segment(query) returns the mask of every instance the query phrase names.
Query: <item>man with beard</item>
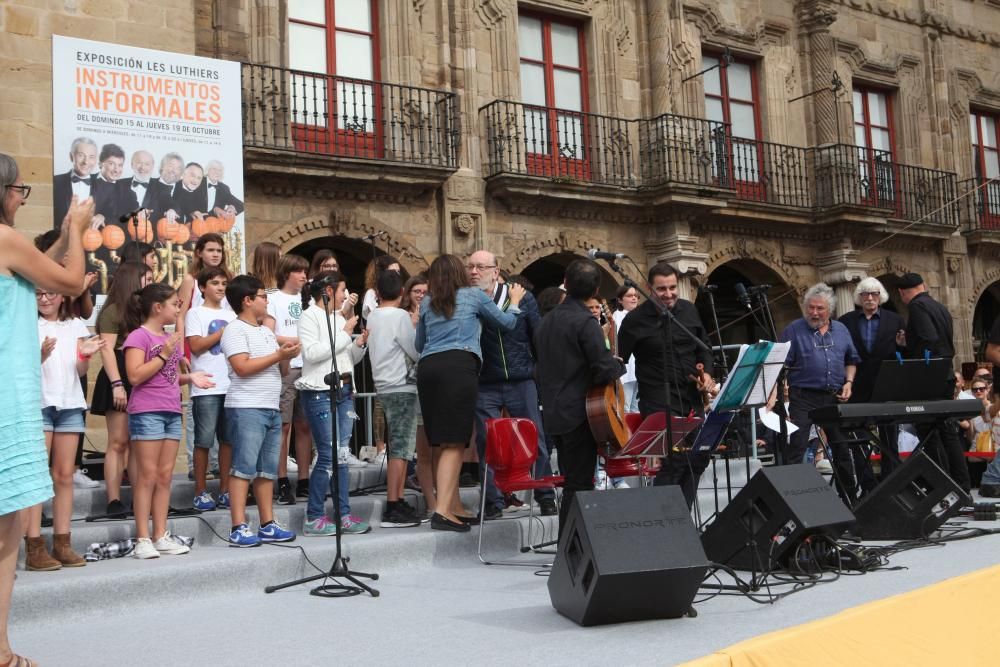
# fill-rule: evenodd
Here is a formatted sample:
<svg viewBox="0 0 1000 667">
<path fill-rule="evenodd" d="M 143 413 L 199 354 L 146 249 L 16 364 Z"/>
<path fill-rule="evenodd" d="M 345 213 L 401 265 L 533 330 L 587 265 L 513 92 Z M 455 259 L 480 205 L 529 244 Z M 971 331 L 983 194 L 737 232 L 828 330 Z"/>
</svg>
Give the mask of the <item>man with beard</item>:
<svg viewBox="0 0 1000 667">
<path fill-rule="evenodd" d="M 707 369 L 712 369 L 713 359 L 707 340 L 707 332 L 693 303 L 679 297 L 678 272 L 670 263 L 660 262 L 650 268 L 647 275 L 652 298 L 629 312 L 622 322 L 618 335 L 618 350 L 626 363 L 634 354 L 640 415 L 645 418 L 654 413 L 668 411 L 672 417 L 702 416 L 704 411 L 703 393 L 713 390 L 715 384 Z M 654 485 L 679 485 L 689 508 L 693 506 L 700 478 L 710 459 L 710 454 L 670 451 L 654 481 Z M 672 314 L 674 318 L 665 318 L 664 308 Z"/>
</svg>

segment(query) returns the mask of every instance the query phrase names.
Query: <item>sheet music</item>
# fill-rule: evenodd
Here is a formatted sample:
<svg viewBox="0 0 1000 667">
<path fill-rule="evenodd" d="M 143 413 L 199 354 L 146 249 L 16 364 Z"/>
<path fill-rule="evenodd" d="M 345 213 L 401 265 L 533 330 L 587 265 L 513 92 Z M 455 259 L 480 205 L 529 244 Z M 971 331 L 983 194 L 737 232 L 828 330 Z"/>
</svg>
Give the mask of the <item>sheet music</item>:
<svg viewBox="0 0 1000 667">
<path fill-rule="evenodd" d="M 763 370 L 763 382 L 756 382 L 745 403 L 751 404 L 766 404 L 781 372 L 790 349 L 791 342 L 784 343 L 774 343 L 765 360 Z"/>
<path fill-rule="evenodd" d="M 752 345 L 742 345 L 737 358 L 719 394 L 711 405 L 712 411 L 721 410 L 737 410 L 747 405 L 765 405 L 773 389 L 790 349 L 790 343 L 774 343 L 762 340 Z"/>
</svg>

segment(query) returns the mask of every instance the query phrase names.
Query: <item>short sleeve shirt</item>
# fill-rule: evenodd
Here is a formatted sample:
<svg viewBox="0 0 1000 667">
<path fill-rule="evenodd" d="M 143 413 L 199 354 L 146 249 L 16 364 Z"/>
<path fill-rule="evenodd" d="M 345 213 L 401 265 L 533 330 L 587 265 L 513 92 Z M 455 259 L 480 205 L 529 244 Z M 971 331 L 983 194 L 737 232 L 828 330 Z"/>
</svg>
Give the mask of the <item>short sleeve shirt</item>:
<svg viewBox="0 0 1000 667">
<path fill-rule="evenodd" d="M 281 376 L 278 364 L 274 364 L 249 377 L 240 377 L 230 365 L 229 374 L 230 384 L 225 401 L 225 408 L 253 408 L 278 410 L 281 390 Z M 227 361 L 234 355 L 246 353 L 251 359 L 267 356 L 277 351 L 279 347 L 274 333 L 263 325 L 252 325 L 238 318 L 226 325 L 221 341 L 221 349 Z"/>
<path fill-rule="evenodd" d="M 201 389 L 191 384 L 191 396 L 221 395 L 226 394 L 229 386 L 229 366 L 222 352 L 221 341 L 201 354 L 192 354 L 191 362 L 193 371 L 203 371 L 211 374 L 215 387 L 208 389 Z M 188 311 L 185 322 L 185 336 L 211 336 L 221 330 L 237 317 L 231 309 L 214 309 L 203 306 L 199 306 Z"/>
</svg>

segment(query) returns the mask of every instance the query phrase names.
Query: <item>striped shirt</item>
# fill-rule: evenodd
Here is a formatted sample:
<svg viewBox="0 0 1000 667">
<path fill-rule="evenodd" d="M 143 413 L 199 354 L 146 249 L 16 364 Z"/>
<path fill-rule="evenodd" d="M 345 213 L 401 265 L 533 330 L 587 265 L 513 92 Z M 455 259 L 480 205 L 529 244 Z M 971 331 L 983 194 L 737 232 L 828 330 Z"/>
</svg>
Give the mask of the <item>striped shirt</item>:
<svg viewBox="0 0 1000 667">
<path fill-rule="evenodd" d="M 240 377 L 230 365 L 229 373 L 230 385 L 226 395 L 225 408 L 253 408 L 278 410 L 281 390 L 281 375 L 277 362 L 260 372 L 248 377 Z M 238 318 L 226 325 L 221 341 L 222 350 L 227 360 L 235 355 L 245 353 L 252 359 L 270 355 L 279 348 L 275 335 L 270 329 L 261 325 L 254 326 Z"/>
</svg>

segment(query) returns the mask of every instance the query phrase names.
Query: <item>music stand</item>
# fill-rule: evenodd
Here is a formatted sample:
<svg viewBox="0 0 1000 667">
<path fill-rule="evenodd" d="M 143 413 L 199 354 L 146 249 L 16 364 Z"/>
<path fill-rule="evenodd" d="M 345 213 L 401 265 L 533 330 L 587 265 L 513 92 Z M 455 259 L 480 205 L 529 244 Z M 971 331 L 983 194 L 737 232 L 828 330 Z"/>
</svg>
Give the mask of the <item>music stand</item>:
<svg viewBox="0 0 1000 667">
<path fill-rule="evenodd" d="M 946 382 L 952 371 L 951 360 L 938 358 L 895 360 L 882 360 L 869 403 L 873 403 L 942 400 L 940 389 Z"/>
<path fill-rule="evenodd" d="M 699 429 L 703 421 L 700 417 L 671 417 L 671 424 L 674 441 L 669 443 L 664 412 L 655 412 L 647 417 L 635 431 L 620 452 L 610 458 L 662 458 L 667 457 L 672 449 L 679 446 L 690 433 Z"/>
</svg>

